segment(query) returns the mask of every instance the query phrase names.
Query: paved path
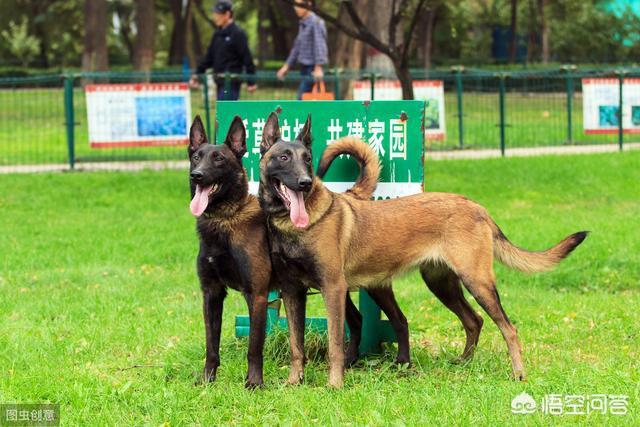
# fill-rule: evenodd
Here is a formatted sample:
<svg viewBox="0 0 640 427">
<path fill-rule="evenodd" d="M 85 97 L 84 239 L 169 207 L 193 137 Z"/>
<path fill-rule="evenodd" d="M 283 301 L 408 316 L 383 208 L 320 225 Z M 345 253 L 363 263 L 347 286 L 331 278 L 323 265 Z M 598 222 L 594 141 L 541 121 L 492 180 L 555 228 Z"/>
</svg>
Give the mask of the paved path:
<svg viewBox="0 0 640 427">
<path fill-rule="evenodd" d="M 116 170 L 129 171 L 149 170 L 180 169 L 187 170 L 189 167 L 189 161 L 120 161 L 116 162 L 80 162 L 75 164 L 75 171 L 112 171 Z M 0 166 L 0 174 L 5 173 L 25 173 L 40 172 L 69 171 L 69 164 L 44 164 L 42 165 L 27 165 L 5 166 Z"/>
<path fill-rule="evenodd" d="M 189 161 L 122 161 L 120 162 L 80 162 L 76 164 L 76 171 L 109 171 L 116 170 L 127 171 L 177 169 L 187 170 L 189 166 Z M 615 144 L 556 146 L 525 148 L 509 148 L 506 152 L 506 157 L 522 157 L 548 155 L 586 154 L 593 153 L 617 152 L 620 148 Z M 476 150 L 427 151 L 424 156 L 430 160 L 467 159 L 476 159 L 500 157 L 502 153 L 497 149 L 483 149 Z M 0 174 L 13 173 L 56 172 L 69 170 L 68 164 L 44 164 L 40 165 L 28 165 L 0 166 Z M 624 151 L 635 150 L 640 150 L 640 142 L 624 143 Z"/>
</svg>

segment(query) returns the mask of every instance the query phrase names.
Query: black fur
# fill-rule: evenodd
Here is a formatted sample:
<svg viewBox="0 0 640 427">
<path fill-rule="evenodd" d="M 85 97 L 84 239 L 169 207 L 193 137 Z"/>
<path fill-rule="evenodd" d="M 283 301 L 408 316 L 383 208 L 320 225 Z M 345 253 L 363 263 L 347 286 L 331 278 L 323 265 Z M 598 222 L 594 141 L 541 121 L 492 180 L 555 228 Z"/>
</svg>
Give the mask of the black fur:
<svg viewBox="0 0 640 427">
<path fill-rule="evenodd" d="M 258 291 L 254 289 L 255 281 L 251 276 L 253 260 L 249 257 L 245 249 L 233 244 L 232 233 L 237 232 L 227 225 L 227 221 L 245 207 L 248 199 L 248 182 L 241 160 L 246 150 L 246 132 L 241 119 L 235 116 L 223 145 L 208 144 L 201 118 L 197 115 L 190 130 L 190 143 L 188 149 L 190 161 L 190 186 L 193 198 L 197 184 L 205 186 L 218 184 L 219 190 L 210 196 L 207 208 L 197 221 L 197 230 L 200 241 L 199 253 L 197 257 L 197 269 L 204 300 L 203 306 L 206 336 L 206 358 L 204 372 L 204 381 L 214 381 L 220 361 L 219 350 L 223 303 L 228 287 L 243 293 L 248 304 L 251 317 L 251 332 L 248 357 L 249 367 L 246 383 L 248 387 L 260 386 L 263 382 L 262 369 L 262 348 L 265 330 L 265 320 L 261 313 L 266 313 L 266 295 L 268 288 L 258 290 L 264 297 L 264 307 L 252 304 Z M 264 246 L 265 259 L 269 260 L 264 217 L 260 215 L 246 226 L 253 230 L 262 231 L 262 239 L 256 234 L 256 244 Z"/>
</svg>

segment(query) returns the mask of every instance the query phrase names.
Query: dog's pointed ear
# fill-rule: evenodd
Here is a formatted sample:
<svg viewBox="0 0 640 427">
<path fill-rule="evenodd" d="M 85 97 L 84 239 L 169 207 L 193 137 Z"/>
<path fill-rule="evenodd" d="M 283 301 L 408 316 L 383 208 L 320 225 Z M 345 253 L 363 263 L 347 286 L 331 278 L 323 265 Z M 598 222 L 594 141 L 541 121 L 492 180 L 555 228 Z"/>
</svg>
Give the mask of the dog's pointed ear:
<svg viewBox="0 0 640 427">
<path fill-rule="evenodd" d="M 309 114 L 305 123 L 302 129 L 296 139 L 302 142 L 308 150 L 311 150 L 312 141 L 311 134 L 311 115 Z"/>
<path fill-rule="evenodd" d="M 197 151 L 200 146 L 207 143 L 207 138 L 203 123 L 199 115 L 196 116 L 190 128 L 188 152 L 190 156 Z"/>
<path fill-rule="evenodd" d="M 242 118 L 236 115 L 233 120 L 229 128 L 228 133 L 225 139 L 224 144 L 228 146 L 232 151 L 238 159 L 242 158 L 247 151 L 246 142 L 246 130 Z"/>
<path fill-rule="evenodd" d="M 262 139 L 261 143 L 260 148 L 261 155 L 264 155 L 269 149 L 281 136 L 278 117 L 276 113 L 272 112 L 268 117 L 264 126 L 262 134 Z"/>
</svg>

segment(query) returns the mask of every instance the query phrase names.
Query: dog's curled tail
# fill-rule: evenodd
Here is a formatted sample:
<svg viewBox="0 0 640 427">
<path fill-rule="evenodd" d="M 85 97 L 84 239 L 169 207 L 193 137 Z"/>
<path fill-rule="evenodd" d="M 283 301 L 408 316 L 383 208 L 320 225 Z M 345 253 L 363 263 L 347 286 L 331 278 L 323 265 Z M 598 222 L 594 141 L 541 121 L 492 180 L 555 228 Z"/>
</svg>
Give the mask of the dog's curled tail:
<svg viewBox="0 0 640 427">
<path fill-rule="evenodd" d="M 356 137 L 348 136 L 339 139 L 327 146 L 323 153 L 318 166 L 317 175 L 321 178 L 323 178 L 334 159 L 342 154 L 348 154 L 355 158 L 360 167 L 360 173 L 358 178 L 353 187 L 346 192 L 360 199 L 367 199 L 371 198 L 377 186 L 381 168 L 379 157 L 369 145 Z"/>
<path fill-rule="evenodd" d="M 520 248 L 511 243 L 496 224 L 493 222 L 494 240 L 494 254 L 497 259 L 508 267 L 524 272 L 529 273 L 546 271 L 555 267 L 558 263 L 569 255 L 588 235 L 588 231 L 581 231 L 568 236 L 554 246 L 544 251 L 531 251 Z"/>
</svg>

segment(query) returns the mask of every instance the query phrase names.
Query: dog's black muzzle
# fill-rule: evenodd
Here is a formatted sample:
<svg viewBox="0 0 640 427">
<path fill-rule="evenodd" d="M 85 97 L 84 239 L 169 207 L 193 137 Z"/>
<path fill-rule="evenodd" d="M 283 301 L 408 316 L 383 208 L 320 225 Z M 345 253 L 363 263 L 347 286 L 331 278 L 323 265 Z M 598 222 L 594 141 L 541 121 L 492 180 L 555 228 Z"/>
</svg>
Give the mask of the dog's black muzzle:
<svg viewBox="0 0 640 427">
<path fill-rule="evenodd" d="M 191 181 L 196 184 L 201 184 L 204 177 L 204 173 L 200 171 L 196 170 L 195 170 L 190 173 L 190 175 Z"/>
</svg>

